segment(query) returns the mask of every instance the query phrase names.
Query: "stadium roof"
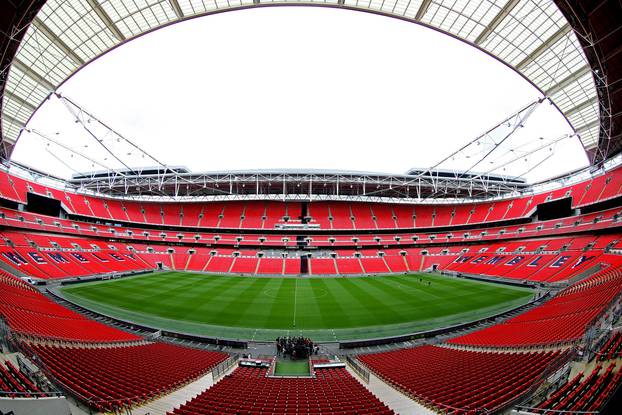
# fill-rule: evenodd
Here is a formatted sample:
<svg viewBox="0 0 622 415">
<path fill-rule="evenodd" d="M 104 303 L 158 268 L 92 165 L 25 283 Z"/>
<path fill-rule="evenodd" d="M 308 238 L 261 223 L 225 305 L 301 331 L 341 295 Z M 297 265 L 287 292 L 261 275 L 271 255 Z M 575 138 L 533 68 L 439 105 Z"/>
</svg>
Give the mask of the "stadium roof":
<svg viewBox="0 0 622 415">
<path fill-rule="evenodd" d="M 356 0 L 321 0 L 269 2 L 262 0 L 209 1 L 197 0 L 15 0 L 13 13 L 2 11 L 0 21 L 5 35 L 2 46 L 2 87 L 1 130 L 5 154 L 9 155 L 22 130 L 32 115 L 51 93 L 82 67 L 109 50 L 145 33 L 182 20 L 232 10 L 273 5 L 306 5 L 336 7 L 382 14 L 422 24 L 463 40 L 485 51 L 519 72 L 556 105 L 579 135 L 592 160 L 599 161 L 613 154 L 619 147 L 619 129 L 614 122 L 622 113 L 615 105 L 622 105 L 619 98 L 621 76 L 617 62 L 620 58 L 620 23 L 615 16 L 621 6 L 614 1 L 607 1 L 594 5 L 589 1 L 568 3 L 564 0 L 402 0 L 360 2 Z M 591 9 L 595 9 L 602 26 L 595 26 L 590 20 L 594 15 Z"/>
</svg>

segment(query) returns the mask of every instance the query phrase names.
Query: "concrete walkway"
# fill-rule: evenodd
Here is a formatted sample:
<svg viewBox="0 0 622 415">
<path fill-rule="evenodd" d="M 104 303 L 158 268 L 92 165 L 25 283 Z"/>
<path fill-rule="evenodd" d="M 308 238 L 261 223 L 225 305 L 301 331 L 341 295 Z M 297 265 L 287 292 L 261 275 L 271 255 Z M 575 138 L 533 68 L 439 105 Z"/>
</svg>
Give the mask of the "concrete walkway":
<svg viewBox="0 0 622 415">
<path fill-rule="evenodd" d="M 169 394 L 131 410 L 132 415 L 164 415 L 176 408 L 189 401 L 218 382 L 223 377 L 214 380 L 211 372 L 196 380 Z M 235 364 L 224 374 L 226 375 L 232 372 L 238 366 Z"/>
<path fill-rule="evenodd" d="M 392 387 L 370 372 L 370 380 L 368 384 L 364 381 L 346 364 L 347 371 L 373 394 L 384 403 L 398 415 L 433 415 L 437 413 L 425 407 L 409 397 Z"/>
</svg>

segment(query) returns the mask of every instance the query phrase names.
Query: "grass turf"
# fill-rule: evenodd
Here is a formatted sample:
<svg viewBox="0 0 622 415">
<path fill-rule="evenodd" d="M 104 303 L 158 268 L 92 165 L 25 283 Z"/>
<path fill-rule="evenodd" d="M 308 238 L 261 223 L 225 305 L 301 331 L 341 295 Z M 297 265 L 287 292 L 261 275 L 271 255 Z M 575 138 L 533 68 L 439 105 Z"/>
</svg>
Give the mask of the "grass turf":
<svg viewBox="0 0 622 415">
<path fill-rule="evenodd" d="M 310 371 L 309 364 L 308 360 L 290 360 L 281 359 L 277 360 L 274 374 L 280 376 L 310 376 Z"/>
<path fill-rule="evenodd" d="M 122 279 L 80 284 L 63 288 L 61 293 L 68 299 L 93 310 L 119 318 L 163 329 L 202 335 L 241 339 L 270 340 L 282 335 L 305 335 L 319 341 L 371 338 L 404 334 L 467 322 L 506 310 L 529 301 L 532 294 L 529 289 L 497 284 L 426 274 L 374 277 L 332 278 L 273 278 L 222 276 L 176 272 L 166 272 Z"/>
</svg>

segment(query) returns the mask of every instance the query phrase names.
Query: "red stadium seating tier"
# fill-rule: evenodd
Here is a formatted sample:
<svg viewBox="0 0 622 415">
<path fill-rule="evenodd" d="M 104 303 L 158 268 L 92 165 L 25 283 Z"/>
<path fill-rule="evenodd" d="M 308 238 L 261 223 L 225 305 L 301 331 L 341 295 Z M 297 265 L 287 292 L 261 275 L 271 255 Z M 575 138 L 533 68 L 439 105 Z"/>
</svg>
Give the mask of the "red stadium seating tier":
<svg viewBox="0 0 622 415">
<path fill-rule="evenodd" d="M 0 314 L 6 321 L 12 331 L 21 335 L 33 338 L 43 338 L 67 341 L 92 343 L 101 342 L 124 342 L 141 340 L 140 337 L 114 328 L 89 319 L 54 302 L 21 280 L 0 270 Z"/>
<path fill-rule="evenodd" d="M 108 226 L 46 216 L 4 208 L 0 208 L 0 224 L 14 229 L 29 230 L 32 235 L 29 239 L 15 240 L 9 237 L 10 232 L 5 232 L 5 237 L 20 246 L 30 246 L 31 242 L 43 247 L 50 247 L 50 239 L 44 236 L 36 236 L 36 232 L 61 233 L 68 235 L 64 240 L 75 243 L 67 237 L 74 236 L 123 239 L 128 240 L 194 244 L 199 243 L 249 245 L 258 245 L 276 247 L 285 247 L 296 246 L 296 239 L 294 235 L 251 234 L 245 231 L 238 234 L 223 233 L 218 235 L 211 232 L 182 232 L 165 229 L 145 229 L 130 227 Z M 622 210 L 618 208 L 563 219 L 531 223 L 527 224 L 492 227 L 483 229 L 473 229 L 466 231 L 426 232 L 414 234 L 409 232 L 399 232 L 388 234 L 313 235 L 309 236 L 310 246 L 327 247 L 344 247 L 355 246 L 364 247 L 409 244 L 413 243 L 414 236 L 417 244 L 444 244 L 448 242 L 481 242 L 517 238 L 521 239 L 588 232 L 619 227 L 622 223 L 619 218 L 622 214 Z M 552 245 L 547 246 L 547 250 L 554 250 Z M 64 246 L 62 238 L 58 243 Z M 92 247 L 83 245 L 87 250 Z"/>
<path fill-rule="evenodd" d="M 320 275 L 351 274 L 374 274 L 424 271 L 434 266 L 448 271 L 530 281 L 549 282 L 563 281 L 601 264 L 614 264 L 620 256 L 604 254 L 607 248 L 615 247 L 622 238 L 619 234 L 606 235 L 562 236 L 535 239 L 509 240 L 498 239 L 495 243 L 477 241 L 470 245 L 430 246 L 426 249 L 407 247 L 399 248 L 401 242 L 392 238 L 382 241 L 387 247 L 381 251 L 376 248 L 354 249 L 332 248 L 337 257 L 311 258 L 311 274 Z M 266 265 L 262 265 L 259 247 L 231 249 L 231 245 L 244 241 L 260 246 L 259 238 L 252 235 L 219 238 L 212 248 L 196 247 L 194 238 L 187 240 L 188 246 L 161 245 L 162 241 L 149 246 L 142 241 L 129 244 L 109 241 L 105 238 L 85 237 L 54 233 L 43 233 L 17 229 L 0 231 L 0 237 L 6 246 L 0 245 L 0 260 L 35 279 L 57 279 L 114 272 L 123 272 L 153 269 L 160 263 L 167 268 L 183 271 L 196 271 L 249 274 L 280 274 L 284 271 L 267 264 L 280 262 L 279 258 L 263 258 Z M 289 259 L 284 274 L 299 274 L 300 260 Z M 366 241 L 370 235 L 359 235 L 357 241 Z M 174 238 L 175 243 L 179 245 L 179 238 Z M 229 247 L 216 246 L 222 243 Z M 238 251 L 239 257 L 233 255 Z"/>
<path fill-rule="evenodd" d="M 429 346 L 412 348 L 359 356 L 360 361 L 381 378 L 425 405 L 434 407 L 438 410 L 461 414 L 472 413 L 478 411 L 497 412 L 518 398 L 532 386 L 551 364 L 564 357 L 558 352 L 520 353 L 501 353 L 457 350 L 445 347 Z"/>
<path fill-rule="evenodd" d="M 279 378 L 267 377 L 267 368 L 240 367 L 212 387 L 172 412 L 168 415 L 190 415 L 221 414 L 225 415 L 248 414 L 326 414 L 353 415 L 357 414 L 386 415 L 395 413 L 366 389 L 343 368 L 315 368 L 315 378 Z"/>
<path fill-rule="evenodd" d="M 613 362 L 604 367 L 599 363 L 587 377 L 580 373 L 551 395 L 535 409 L 530 411 L 536 413 L 567 413 L 565 412 L 580 413 L 584 412 L 591 413 L 597 413 L 602 409 L 608 400 L 622 382 L 622 371 L 613 372 L 617 363 Z"/>
<path fill-rule="evenodd" d="M 598 353 L 597 352 L 599 361 L 609 360 L 616 359 L 622 356 L 622 332 L 614 332 L 602 346 Z"/>
<path fill-rule="evenodd" d="M 0 260 L 19 271 L 35 278 L 44 279 L 58 279 L 100 274 L 105 274 L 113 272 L 124 272 L 137 271 L 155 268 L 130 251 L 125 250 L 121 251 L 108 249 L 104 250 L 96 250 L 86 251 L 74 248 L 48 248 L 44 250 L 33 248 L 0 246 Z M 55 241 L 65 239 L 55 235 L 51 237 Z M 89 240 L 81 239 L 82 243 Z"/>
<path fill-rule="evenodd" d="M 613 256 L 603 256 L 603 250 L 590 249 L 586 251 L 577 249 L 570 249 L 560 252 L 556 240 L 543 240 L 537 240 L 503 243 L 490 246 L 482 246 L 487 250 L 482 253 L 476 252 L 477 248 L 482 249 L 481 245 L 476 245 L 473 253 L 469 252 L 456 257 L 450 262 L 439 267 L 446 270 L 463 273 L 501 277 L 512 279 L 546 282 L 556 282 L 565 280 L 603 262 L 607 263 L 618 260 Z M 545 247 L 550 244 L 556 250 L 539 253 L 532 253 L 540 247 Z M 574 239 L 565 239 L 560 242 L 564 245 L 571 245 Z M 597 237 L 591 235 L 587 240 L 595 242 Z M 527 248 L 519 252 L 515 249 L 519 247 Z"/>
<path fill-rule="evenodd" d="M 622 290 L 622 270 L 618 268 L 605 270 L 575 284 L 564 290 L 550 300 L 539 306 L 499 324 L 452 339 L 448 343 L 458 345 L 467 345 L 483 347 L 529 347 L 573 342 L 582 338 L 588 328 L 607 308 L 613 299 L 619 295 Z"/>
<path fill-rule="evenodd" d="M 134 405 L 168 393 L 192 381 L 205 374 L 228 357 L 225 353 L 199 350 L 161 343 L 153 343 L 120 347 L 82 348 L 31 344 L 27 346 L 42 364 L 45 372 L 53 377 L 80 400 L 98 411 L 112 411 L 120 407 Z"/>
<path fill-rule="evenodd" d="M 45 397 L 45 396 L 30 379 L 8 360 L 3 362 L 0 359 L 0 392 L 9 392 L 6 394 L 1 395 L 12 398 L 19 397 L 24 398 L 41 397 Z"/>
<path fill-rule="evenodd" d="M 617 197 L 622 193 L 622 168 L 618 168 L 584 181 L 555 190 L 502 201 L 448 205 L 419 205 L 377 204 L 350 202 L 310 202 L 308 212 L 312 223 L 320 224 L 322 229 L 356 229 L 360 230 L 379 229 L 441 227 L 485 223 L 526 217 L 532 214 L 539 203 L 571 196 L 573 207 L 582 207 Z M 0 171 L 0 198 L 21 203 L 26 203 L 28 191 L 58 199 L 69 214 L 123 222 L 147 223 L 152 225 L 187 226 L 203 228 L 256 229 L 272 229 L 287 216 L 292 220 L 299 220 L 301 209 L 301 203 L 252 201 L 244 202 L 177 203 L 173 202 L 146 202 L 124 201 L 82 195 L 46 186 Z"/>
</svg>

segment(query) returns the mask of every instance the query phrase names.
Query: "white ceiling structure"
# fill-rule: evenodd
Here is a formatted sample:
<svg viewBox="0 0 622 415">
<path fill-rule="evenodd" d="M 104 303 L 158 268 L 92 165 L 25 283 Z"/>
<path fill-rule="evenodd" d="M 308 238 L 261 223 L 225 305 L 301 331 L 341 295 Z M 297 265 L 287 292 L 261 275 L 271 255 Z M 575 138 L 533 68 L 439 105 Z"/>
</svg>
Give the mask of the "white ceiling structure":
<svg viewBox="0 0 622 415">
<path fill-rule="evenodd" d="M 5 140 L 14 143 L 32 115 L 51 93 L 82 67 L 109 50 L 142 34 L 179 21 L 220 12 L 253 7 L 284 5 L 306 5 L 336 7 L 378 13 L 422 24 L 451 35 L 480 48 L 519 72 L 555 104 L 578 134 L 586 150 L 597 147 L 599 128 L 599 109 L 594 76 L 575 34 L 553 0 L 333 0 L 279 1 L 257 0 L 49 0 L 43 7 L 27 31 L 10 69 L 2 105 L 2 134 Z"/>
</svg>

